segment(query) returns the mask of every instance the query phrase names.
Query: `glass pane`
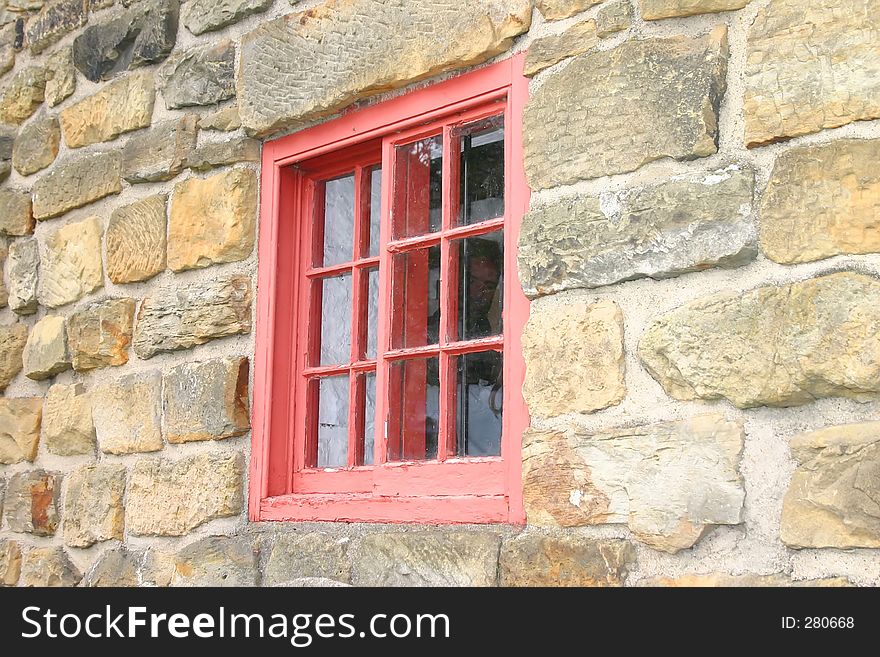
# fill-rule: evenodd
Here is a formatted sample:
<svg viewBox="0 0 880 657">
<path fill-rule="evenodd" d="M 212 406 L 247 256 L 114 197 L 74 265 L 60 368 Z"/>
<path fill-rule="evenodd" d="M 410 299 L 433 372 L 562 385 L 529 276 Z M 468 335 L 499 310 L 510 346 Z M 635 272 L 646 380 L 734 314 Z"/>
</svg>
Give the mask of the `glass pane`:
<svg viewBox="0 0 880 657">
<path fill-rule="evenodd" d="M 450 339 L 468 340 L 502 334 L 503 286 L 503 230 L 480 236 L 452 241 L 453 264 L 456 268 L 458 282 L 456 286 L 457 304 L 456 310 L 458 319 L 454 327 L 458 336 L 450 336 Z"/>
<path fill-rule="evenodd" d="M 437 231 L 441 228 L 442 188 L 442 135 L 437 135 L 412 143 L 396 147 L 393 207 L 392 213 L 394 226 L 393 233 L 395 239 L 426 234 Z"/>
<path fill-rule="evenodd" d="M 368 256 L 379 256 L 380 228 L 381 198 L 381 177 L 382 171 L 381 167 L 377 166 L 367 170 L 367 175 L 369 179 L 370 190 L 369 197 L 369 231 L 368 242 L 369 245 Z"/>
<path fill-rule="evenodd" d="M 418 358 L 393 362 L 389 369 L 389 394 L 391 400 L 397 400 L 389 412 L 387 458 L 391 461 L 435 459 L 437 455 L 439 410 L 439 362 L 437 356 L 429 358 Z"/>
<path fill-rule="evenodd" d="M 315 264 L 327 266 L 351 261 L 353 251 L 355 210 L 354 205 L 355 193 L 353 173 L 343 177 L 326 181 L 324 185 L 324 206 L 323 261 Z"/>
<path fill-rule="evenodd" d="M 375 408 L 376 394 L 376 375 L 373 371 L 361 376 L 365 390 L 364 431 L 363 444 L 364 442 L 363 465 L 371 465 L 374 461 Z"/>
<path fill-rule="evenodd" d="M 392 263 L 392 347 L 397 348 L 421 346 L 438 343 L 440 312 L 439 300 L 440 290 L 440 247 L 438 245 L 425 249 L 418 249 L 394 255 Z"/>
<path fill-rule="evenodd" d="M 455 441 L 450 440 L 450 453 L 460 457 L 471 456 L 499 456 L 501 446 L 503 389 L 502 384 L 502 353 L 491 351 L 461 355 L 455 358 L 456 376 Z"/>
<path fill-rule="evenodd" d="M 348 421 L 349 399 L 349 379 L 347 375 L 319 379 L 319 390 L 317 440 L 317 467 L 321 468 L 336 467 L 346 467 L 348 463 Z"/>
<path fill-rule="evenodd" d="M 377 268 L 368 270 L 367 307 L 366 348 L 364 356 L 368 359 L 372 359 L 376 358 L 377 346 L 378 301 L 379 293 L 379 270 Z"/>
<path fill-rule="evenodd" d="M 349 363 L 351 354 L 351 318 L 352 296 L 351 274 L 347 273 L 339 276 L 319 280 L 315 283 L 320 293 L 319 301 L 321 309 L 321 326 L 320 365 L 331 365 Z"/>
<path fill-rule="evenodd" d="M 459 156 L 458 170 L 459 186 L 459 205 L 455 225 L 468 225 L 504 215 L 504 118 L 502 114 L 455 128 L 452 132 L 453 144 L 458 144 Z"/>
</svg>

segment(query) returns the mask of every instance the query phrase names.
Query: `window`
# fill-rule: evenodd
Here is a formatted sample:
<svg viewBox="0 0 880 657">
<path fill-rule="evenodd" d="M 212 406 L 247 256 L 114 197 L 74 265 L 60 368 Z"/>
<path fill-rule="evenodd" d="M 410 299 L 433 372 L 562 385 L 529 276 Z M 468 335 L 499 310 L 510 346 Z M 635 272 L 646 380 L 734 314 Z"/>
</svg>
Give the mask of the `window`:
<svg viewBox="0 0 880 657">
<path fill-rule="evenodd" d="M 524 373 L 519 338 L 529 310 L 516 275 L 516 240 L 529 195 L 522 168 L 521 116 L 527 88 L 519 56 L 370 106 L 264 145 L 263 160 L 250 517 L 255 520 L 328 520 L 394 522 L 524 522 L 521 491 L 521 438 L 528 419 L 520 392 Z"/>
</svg>

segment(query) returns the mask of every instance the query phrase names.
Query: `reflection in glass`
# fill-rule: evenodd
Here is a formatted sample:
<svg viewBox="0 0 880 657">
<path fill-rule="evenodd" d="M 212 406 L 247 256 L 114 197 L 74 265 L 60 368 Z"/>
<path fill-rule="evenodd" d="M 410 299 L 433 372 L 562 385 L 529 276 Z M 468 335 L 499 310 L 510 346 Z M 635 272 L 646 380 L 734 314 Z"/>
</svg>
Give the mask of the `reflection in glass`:
<svg viewBox="0 0 880 657">
<path fill-rule="evenodd" d="M 416 358 L 392 363 L 389 369 L 390 385 L 390 399 L 400 400 L 398 404 L 393 404 L 389 417 L 387 454 L 390 461 L 414 460 L 427 460 L 436 458 L 438 441 L 439 403 L 439 369 L 437 356 L 430 358 Z"/>
<path fill-rule="evenodd" d="M 354 175 L 350 174 L 343 177 L 326 181 L 324 185 L 324 229 L 323 262 L 315 264 L 327 266 L 352 261 L 354 234 L 354 223 L 355 213 L 354 202 L 355 196 Z"/>
<path fill-rule="evenodd" d="M 455 440 L 453 454 L 460 457 L 493 456 L 500 456 L 502 421 L 502 399 L 503 395 L 502 378 L 502 353 L 491 351 L 461 355 L 455 358 L 457 382 L 456 389 L 456 405 Z"/>
<path fill-rule="evenodd" d="M 350 272 L 339 276 L 323 279 L 315 283 L 321 287 L 321 336 L 320 365 L 330 365 L 350 363 L 352 289 Z"/>
<path fill-rule="evenodd" d="M 377 344 L 378 307 L 379 285 L 379 270 L 377 268 L 368 270 L 368 293 L 366 345 L 365 354 L 365 358 L 370 359 L 376 358 Z"/>
<path fill-rule="evenodd" d="M 395 255 L 393 259 L 392 288 L 392 348 L 415 347 L 438 343 L 440 308 L 439 300 L 440 288 L 440 246 L 436 245 L 425 249 L 417 249 Z"/>
<path fill-rule="evenodd" d="M 456 225 L 469 225 L 504 215 L 504 118 L 502 114 L 456 128 L 452 133 L 453 143 L 459 143 L 459 206 Z"/>
<path fill-rule="evenodd" d="M 348 419 L 349 397 L 349 380 L 347 375 L 319 379 L 319 393 L 317 439 L 317 467 L 322 468 L 347 466 L 348 460 Z"/>
<path fill-rule="evenodd" d="M 373 371 L 365 374 L 361 376 L 365 389 L 364 433 L 364 452 L 363 465 L 371 465 L 374 461 L 375 408 L 376 394 L 376 375 Z"/>
<path fill-rule="evenodd" d="M 442 219 L 442 135 L 437 135 L 416 142 L 396 147 L 393 208 L 393 234 L 395 239 L 426 234 L 440 230 Z"/>
<path fill-rule="evenodd" d="M 502 334 L 503 286 L 503 230 L 485 235 L 453 241 L 454 263 L 458 269 L 457 310 L 458 315 L 457 334 L 459 340 L 469 340 Z"/>
<path fill-rule="evenodd" d="M 377 166 L 367 170 L 369 177 L 370 184 L 369 225 L 369 247 L 368 256 L 379 256 L 381 204 L 381 183 L 382 171 L 381 167 Z"/>
</svg>

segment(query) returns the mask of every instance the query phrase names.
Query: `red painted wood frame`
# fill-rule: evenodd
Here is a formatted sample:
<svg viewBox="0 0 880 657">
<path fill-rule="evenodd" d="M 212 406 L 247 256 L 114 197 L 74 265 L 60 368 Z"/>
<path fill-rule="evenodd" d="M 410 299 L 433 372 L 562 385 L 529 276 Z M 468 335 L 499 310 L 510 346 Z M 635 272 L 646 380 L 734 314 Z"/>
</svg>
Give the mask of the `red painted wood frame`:
<svg viewBox="0 0 880 657">
<path fill-rule="evenodd" d="M 423 523 L 523 523 L 521 439 L 529 420 L 521 390 L 525 370 L 520 339 L 528 314 L 528 303 L 517 280 L 516 248 L 521 220 L 528 206 L 529 192 L 522 164 L 522 111 L 528 94 L 528 80 L 522 75 L 523 55 L 517 56 L 371 106 L 355 109 L 322 124 L 267 143 L 263 146 L 254 391 L 249 499 L 249 516 L 252 520 L 404 522 Z M 441 245 L 441 262 L 448 261 L 450 241 L 502 228 L 504 232 L 503 336 L 402 350 L 391 348 L 391 284 L 392 254 L 414 246 Z M 390 230 L 394 145 L 437 132 L 438 122 L 471 120 L 504 112 L 505 217 L 485 223 L 455 227 L 451 225 L 453 199 L 444 185 L 442 232 L 392 241 Z M 440 360 L 440 389 L 450 390 L 451 359 L 459 354 L 490 349 L 504 352 L 501 457 L 453 458 L 447 444 L 449 418 L 440 417 L 438 460 L 386 462 L 386 421 L 391 404 L 388 375 L 391 361 L 435 354 Z M 361 170 L 382 160 L 381 232 L 379 258 L 364 257 L 330 268 L 313 267 L 311 248 L 315 244 L 312 215 L 306 213 L 314 204 L 314 178 Z M 327 369 L 308 361 L 311 299 L 306 281 L 330 273 L 362 270 L 379 265 L 379 286 L 377 359 L 366 360 L 352 346 L 351 363 Z M 376 369 L 375 465 L 362 465 L 355 440 L 350 437 L 348 467 L 329 471 L 316 469 L 307 434 L 308 380 L 322 374 L 348 374 L 353 385 L 357 374 Z M 450 276 L 441 278 L 441 307 L 449 308 Z M 444 178 L 451 174 L 447 128 L 444 153 Z M 349 437 L 360 420 L 350 408 Z M 441 312 L 441 335 L 445 335 L 450 320 Z M 353 333 L 364 329 L 355 311 Z"/>
</svg>

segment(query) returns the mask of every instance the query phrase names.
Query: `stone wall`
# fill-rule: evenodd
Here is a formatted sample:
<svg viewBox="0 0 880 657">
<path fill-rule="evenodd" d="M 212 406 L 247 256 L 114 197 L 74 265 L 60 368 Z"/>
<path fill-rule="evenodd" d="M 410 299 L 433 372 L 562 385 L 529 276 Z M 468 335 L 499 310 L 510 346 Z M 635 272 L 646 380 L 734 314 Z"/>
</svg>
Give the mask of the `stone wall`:
<svg viewBox="0 0 880 657">
<path fill-rule="evenodd" d="M 880 7 L 874 0 L 388 0 L 1 0 L 0 10 L 0 258 L 0 585 L 665 585 L 878 585 L 880 577 Z M 528 370 L 524 391 L 532 418 L 522 449 L 527 527 L 415 527 L 360 524 L 250 523 L 246 516 L 261 141 L 321 121 L 342 109 L 522 51 L 532 80 L 524 121 L 524 156 L 532 197 L 519 248 L 520 279 L 533 305 L 523 341 Z"/>
</svg>

